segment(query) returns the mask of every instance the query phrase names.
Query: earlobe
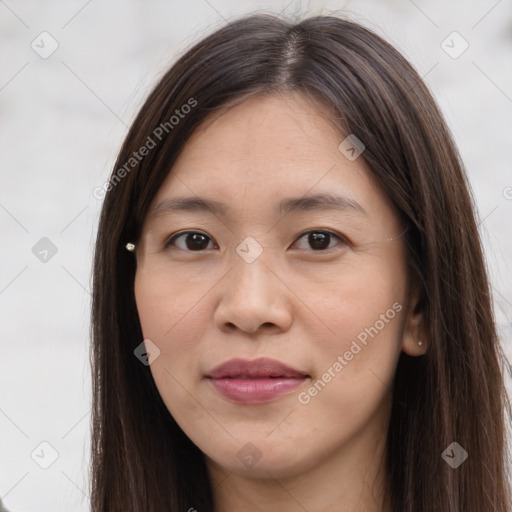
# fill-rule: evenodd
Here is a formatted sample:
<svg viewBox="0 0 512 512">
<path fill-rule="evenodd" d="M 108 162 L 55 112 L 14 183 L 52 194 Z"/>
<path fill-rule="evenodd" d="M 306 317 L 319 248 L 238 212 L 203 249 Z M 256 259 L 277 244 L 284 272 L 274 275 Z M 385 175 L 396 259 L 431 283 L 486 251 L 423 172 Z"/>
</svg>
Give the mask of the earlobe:
<svg viewBox="0 0 512 512">
<path fill-rule="evenodd" d="M 418 339 L 415 344 L 414 340 L 407 340 L 404 338 L 402 345 L 402 351 L 411 356 L 417 356 L 424 355 L 427 351 L 427 347 L 423 341 Z"/>
<path fill-rule="evenodd" d="M 428 348 L 428 340 L 426 334 L 424 315 L 424 303 L 422 294 L 420 294 L 419 287 L 415 287 L 411 294 L 407 313 L 407 317 L 405 321 L 402 343 L 402 350 L 407 354 L 411 356 L 419 356 L 425 354 Z"/>
</svg>

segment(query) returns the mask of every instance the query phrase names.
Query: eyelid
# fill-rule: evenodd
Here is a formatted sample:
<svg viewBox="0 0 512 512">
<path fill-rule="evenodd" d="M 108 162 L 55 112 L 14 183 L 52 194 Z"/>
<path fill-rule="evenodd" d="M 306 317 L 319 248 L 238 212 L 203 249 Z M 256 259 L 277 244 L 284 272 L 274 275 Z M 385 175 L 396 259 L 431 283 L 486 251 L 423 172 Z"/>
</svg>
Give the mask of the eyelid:
<svg viewBox="0 0 512 512">
<path fill-rule="evenodd" d="M 335 250 L 341 245 L 345 246 L 350 245 L 349 239 L 343 235 L 330 229 L 324 228 L 313 228 L 300 233 L 295 239 L 294 244 L 305 236 L 311 233 L 326 233 L 339 239 L 341 243 L 339 243 L 333 247 L 323 250 L 309 250 L 308 252 L 323 254 L 327 254 Z M 203 253 L 207 250 L 195 251 L 191 251 L 184 249 L 178 248 L 170 244 L 172 243 L 181 236 L 189 234 L 201 234 L 213 241 L 213 237 L 200 230 L 189 230 L 179 231 L 169 236 L 164 242 L 164 250 L 176 249 L 191 253 Z"/>
</svg>

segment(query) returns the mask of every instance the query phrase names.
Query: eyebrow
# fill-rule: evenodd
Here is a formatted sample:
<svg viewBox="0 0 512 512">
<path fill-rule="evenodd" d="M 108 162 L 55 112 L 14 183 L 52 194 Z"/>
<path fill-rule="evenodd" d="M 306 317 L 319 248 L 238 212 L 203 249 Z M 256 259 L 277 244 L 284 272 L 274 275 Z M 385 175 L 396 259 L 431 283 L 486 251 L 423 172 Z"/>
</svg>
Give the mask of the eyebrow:
<svg viewBox="0 0 512 512">
<path fill-rule="evenodd" d="M 293 212 L 338 210 L 355 212 L 364 215 L 368 215 L 362 206 L 357 202 L 349 197 L 331 194 L 332 193 L 323 193 L 294 198 L 288 198 L 281 200 L 278 204 L 277 212 L 283 215 Z M 232 212 L 232 208 L 225 204 L 216 200 L 203 198 L 198 196 L 192 196 L 188 197 L 178 197 L 166 199 L 161 202 L 153 209 L 152 216 L 157 217 L 173 212 L 182 211 L 209 212 L 215 215 L 227 216 Z"/>
</svg>

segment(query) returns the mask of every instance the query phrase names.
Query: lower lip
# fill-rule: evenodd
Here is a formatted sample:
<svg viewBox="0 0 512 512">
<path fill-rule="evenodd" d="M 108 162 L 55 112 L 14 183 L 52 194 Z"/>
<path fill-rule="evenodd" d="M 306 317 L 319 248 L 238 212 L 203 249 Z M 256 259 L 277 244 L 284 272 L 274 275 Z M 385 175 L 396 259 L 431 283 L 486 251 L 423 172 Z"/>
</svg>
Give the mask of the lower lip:
<svg viewBox="0 0 512 512">
<path fill-rule="evenodd" d="M 242 404 L 255 404 L 268 402 L 276 399 L 281 396 L 290 392 L 300 386 L 308 377 L 286 378 L 272 378 L 246 379 L 232 378 L 210 379 L 213 385 L 220 394 L 227 398 Z"/>
</svg>

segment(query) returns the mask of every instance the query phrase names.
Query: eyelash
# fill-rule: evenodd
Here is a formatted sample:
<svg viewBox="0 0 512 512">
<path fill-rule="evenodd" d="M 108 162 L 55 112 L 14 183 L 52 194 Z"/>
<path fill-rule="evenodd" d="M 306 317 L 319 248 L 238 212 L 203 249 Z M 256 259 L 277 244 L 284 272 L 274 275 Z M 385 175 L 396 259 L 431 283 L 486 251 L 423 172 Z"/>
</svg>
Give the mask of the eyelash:
<svg viewBox="0 0 512 512">
<path fill-rule="evenodd" d="M 311 250 L 310 252 L 323 253 L 329 253 L 336 249 L 340 245 L 344 246 L 348 245 L 347 239 L 340 235 L 332 231 L 328 230 L 318 229 L 313 229 L 315 230 L 310 230 L 303 233 L 296 239 L 299 240 L 305 236 L 314 233 L 318 233 L 327 234 L 338 239 L 342 242 L 336 246 L 326 249 Z M 176 249 L 192 253 L 197 253 L 206 252 L 206 250 L 191 251 L 187 249 L 178 248 L 173 245 L 176 240 L 185 235 L 192 234 L 199 234 L 204 236 L 211 241 L 213 239 L 204 233 L 197 231 L 185 231 L 178 233 L 174 234 L 169 237 L 164 244 L 164 249 L 167 250 L 176 250 Z"/>
</svg>

